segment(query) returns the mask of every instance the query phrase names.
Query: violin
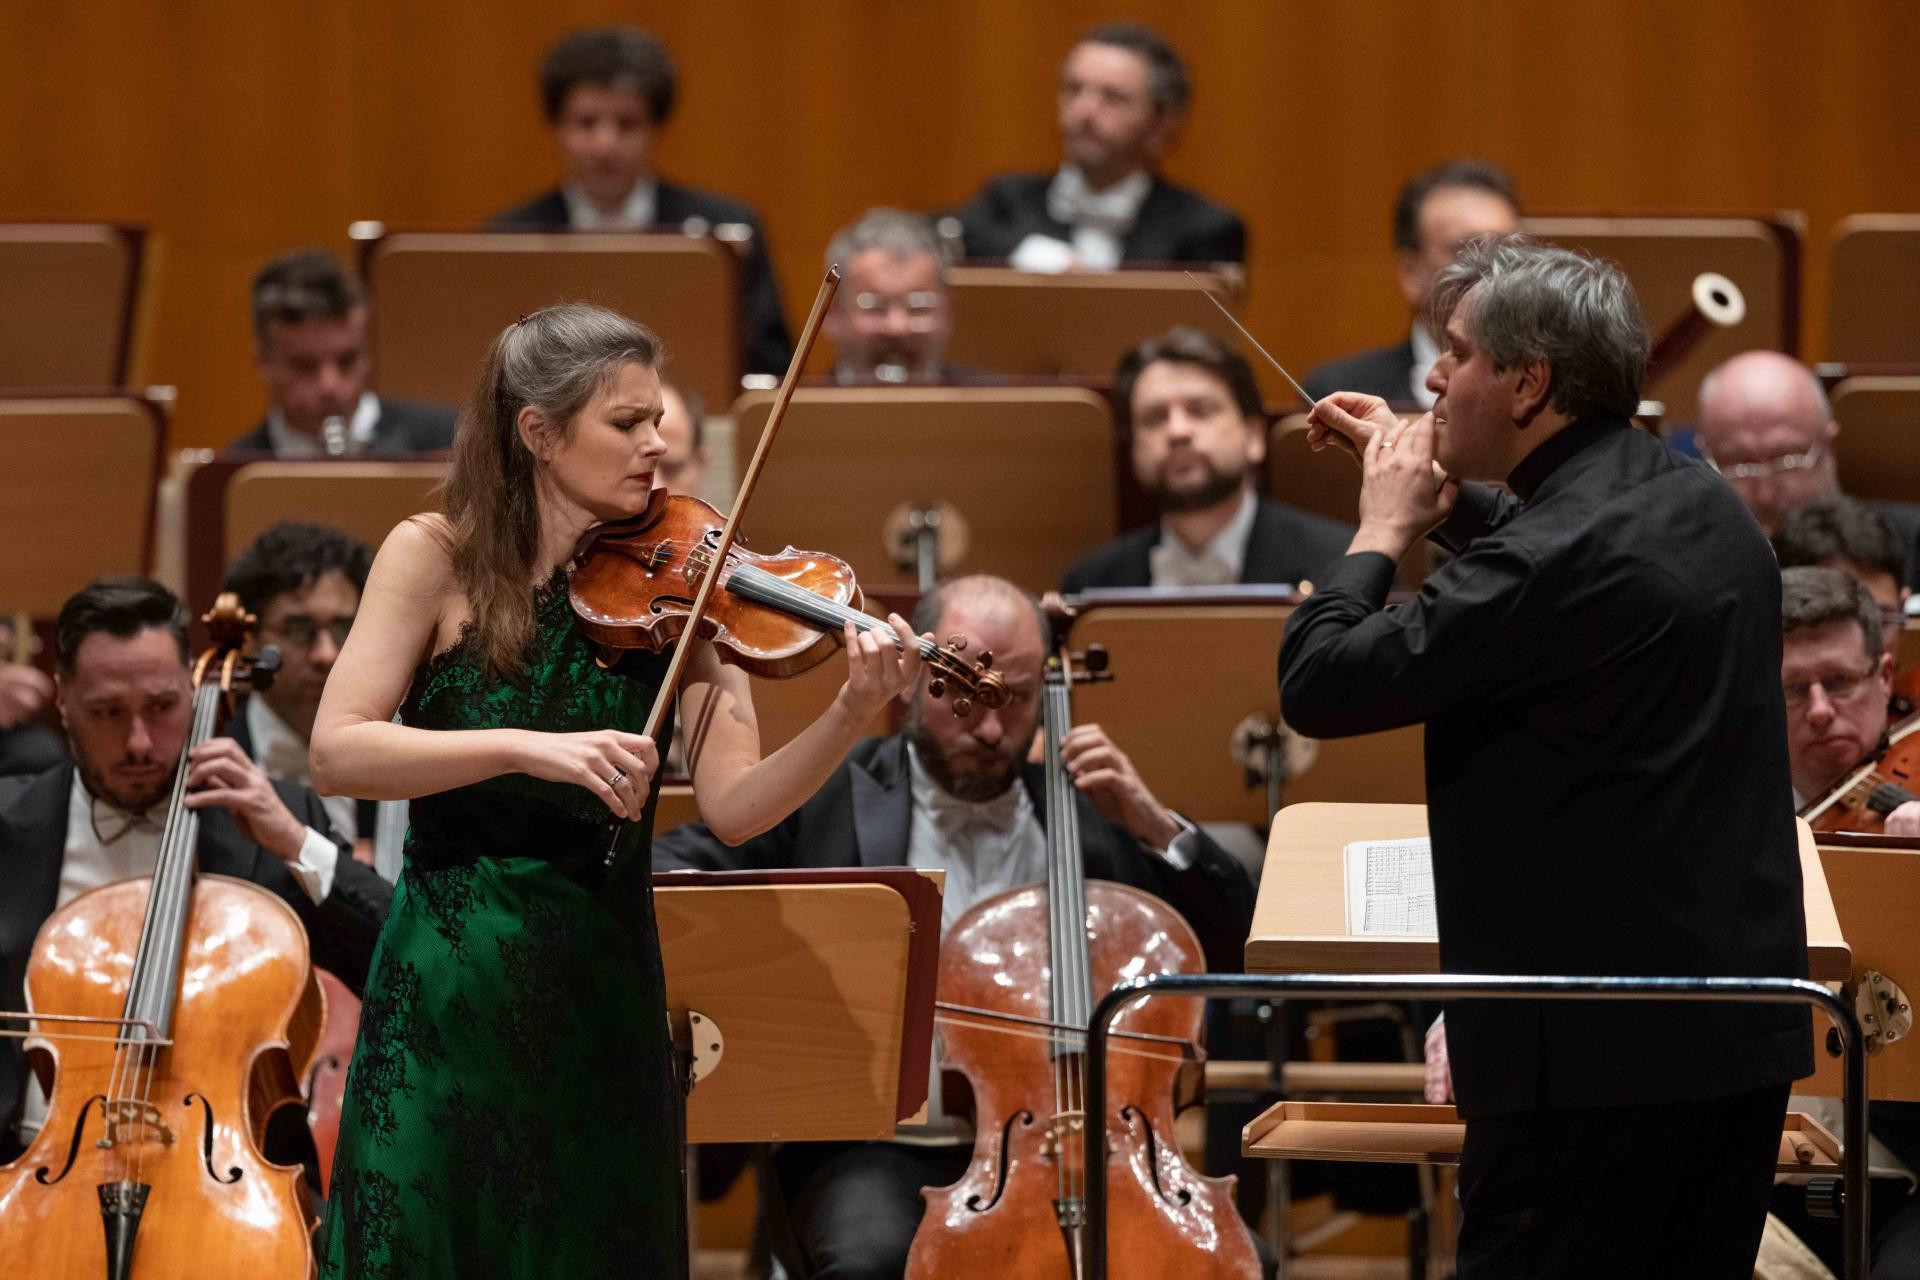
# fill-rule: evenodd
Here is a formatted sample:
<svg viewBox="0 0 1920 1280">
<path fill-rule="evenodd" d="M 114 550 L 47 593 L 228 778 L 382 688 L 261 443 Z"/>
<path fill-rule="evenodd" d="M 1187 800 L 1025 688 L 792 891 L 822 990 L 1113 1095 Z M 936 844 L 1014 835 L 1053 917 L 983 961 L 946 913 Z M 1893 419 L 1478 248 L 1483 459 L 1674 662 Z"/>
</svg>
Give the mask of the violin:
<svg viewBox="0 0 1920 1280">
<path fill-rule="evenodd" d="M 570 602 L 583 632 L 603 649 L 661 651 L 688 631 L 697 583 L 717 561 L 723 563 L 719 585 L 696 627 L 699 635 L 714 645 L 721 659 L 763 678 L 787 678 L 809 670 L 832 655 L 849 621 L 860 633 L 876 632 L 897 646 L 915 643 L 928 670 L 928 689 L 937 698 L 951 690 L 954 714 L 1005 707 L 1009 693 L 989 651 L 965 658 L 966 637 L 954 635 L 943 645 L 895 634 L 890 625 L 861 612 L 862 596 L 849 564 L 833 555 L 787 548 L 777 555 L 760 555 L 737 543 L 722 558 L 716 554 L 725 522 L 706 502 L 656 489 L 645 512 L 629 520 L 605 524 L 589 532 L 576 552 L 570 583 Z"/>
<path fill-rule="evenodd" d="M 299 1101 L 298 1080 L 311 1053 L 322 1010 L 303 925 L 285 902 L 250 882 L 195 874 L 199 815 L 185 806 L 190 750 L 211 737 L 239 691 L 264 688 L 278 663 L 277 650 L 243 656 L 254 619 L 227 593 L 205 617 L 215 640 L 194 665 L 191 726 L 176 772 L 154 875 L 97 887 L 55 912 L 39 931 L 26 974 L 28 1059 L 50 1099 L 47 1120 L 24 1155 L 0 1170 L 0 1256 L 42 1280 L 164 1280 L 179 1276 L 245 1278 L 310 1276 L 314 1266 L 299 1168 L 268 1163 L 260 1148 L 271 1114 Z"/>
<path fill-rule="evenodd" d="M 1109 1070 L 1115 1110 L 1103 1118 L 1084 1114 L 1085 1034 L 1096 996 L 1143 975 L 1205 971 L 1202 946 L 1186 921 L 1157 897 L 1126 885 L 1085 880 L 1073 783 L 1062 760 L 1073 683 L 1106 678 L 1106 654 L 1097 647 L 1080 656 L 1063 649 L 1049 662 L 1042 697 L 1046 760 L 1046 884 L 1019 888 L 976 904 L 958 920 L 941 945 L 937 990 L 948 1067 L 966 1076 L 975 1101 L 975 1144 L 969 1168 L 955 1185 L 924 1190 L 927 1207 L 912 1244 L 906 1274 L 910 1280 L 955 1276 L 1079 1277 L 1086 1240 L 1084 1127 L 1090 1120 L 1108 1125 L 1113 1273 L 1118 1276 L 1256 1277 L 1261 1273 L 1254 1242 L 1233 1201 L 1234 1178 L 1206 1178 L 1187 1164 L 1174 1135 L 1175 1085 L 1185 1063 L 1195 1058 L 1204 1010 L 1197 1002 L 1150 997 L 1126 1007 Z"/>
<path fill-rule="evenodd" d="M 1803 808 L 1800 814 L 1816 832 L 1883 833 L 1886 817 L 1901 805 L 1920 798 L 1920 714 L 1903 720 L 1890 732 L 1887 747 L 1880 755 L 1844 775 L 1828 792 Z"/>
</svg>

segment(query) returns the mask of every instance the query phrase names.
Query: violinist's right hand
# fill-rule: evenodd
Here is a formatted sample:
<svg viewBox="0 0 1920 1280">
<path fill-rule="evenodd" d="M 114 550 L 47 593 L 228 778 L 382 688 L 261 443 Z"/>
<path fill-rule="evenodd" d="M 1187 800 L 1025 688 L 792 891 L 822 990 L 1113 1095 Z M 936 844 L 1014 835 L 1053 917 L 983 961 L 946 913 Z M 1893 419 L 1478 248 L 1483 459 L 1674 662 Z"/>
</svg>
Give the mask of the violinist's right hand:
<svg viewBox="0 0 1920 1280">
<path fill-rule="evenodd" d="M 1336 444 L 1357 458 L 1363 454 L 1374 435 L 1384 433 L 1390 435 L 1399 427 L 1401 421 L 1382 398 L 1358 392 L 1339 391 L 1332 393 L 1315 403 L 1308 415 L 1307 439 L 1309 446 L 1316 451 Z"/>
<path fill-rule="evenodd" d="M 652 740 L 642 735 L 614 730 L 599 730 L 577 733 L 527 732 L 520 750 L 519 771 L 551 781 L 583 786 L 601 800 L 618 819 L 635 820 L 641 816 L 648 798 L 652 778 L 658 767 L 658 753 Z"/>
</svg>

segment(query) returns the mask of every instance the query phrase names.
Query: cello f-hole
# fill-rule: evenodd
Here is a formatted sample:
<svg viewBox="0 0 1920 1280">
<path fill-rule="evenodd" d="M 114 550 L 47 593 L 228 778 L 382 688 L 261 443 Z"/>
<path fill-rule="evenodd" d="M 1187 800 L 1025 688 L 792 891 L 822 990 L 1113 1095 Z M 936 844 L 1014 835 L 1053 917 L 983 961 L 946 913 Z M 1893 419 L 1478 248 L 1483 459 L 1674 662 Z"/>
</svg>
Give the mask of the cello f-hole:
<svg viewBox="0 0 1920 1280">
<path fill-rule="evenodd" d="M 60 1171 L 51 1178 L 47 1177 L 48 1169 L 44 1166 L 35 1171 L 35 1179 L 40 1185 L 51 1186 L 60 1182 L 73 1167 L 83 1138 L 86 1117 L 96 1102 L 104 1104 L 104 1095 L 97 1094 L 87 1100 L 76 1119 L 66 1160 Z"/>
<path fill-rule="evenodd" d="M 1012 1113 L 1003 1127 L 1002 1137 L 999 1146 L 996 1179 L 992 1196 L 983 1203 L 979 1195 L 970 1196 L 965 1205 L 970 1210 L 982 1213 L 992 1209 L 999 1201 L 1006 1188 L 1010 1161 L 1011 1134 L 1016 1123 L 1026 1128 L 1034 1122 L 1033 1112 L 1023 1110 Z"/>
<path fill-rule="evenodd" d="M 213 1168 L 213 1143 L 216 1126 L 212 1105 L 205 1096 L 197 1092 L 187 1094 L 182 1104 L 190 1107 L 195 1100 L 199 1101 L 206 1113 L 202 1141 L 203 1164 L 212 1180 L 221 1185 L 231 1185 L 239 1180 L 243 1172 L 239 1166 L 230 1166 L 228 1172 L 230 1176 L 224 1178 Z"/>
<path fill-rule="evenodd" d="M 1162 1183 L 1160 1161 L 1161 1149 L 1158 1136 L 1145 1115 L 1132 1105 L 1121 1108 L 1121 1118 L 1131 1124 L 1137 1121 L 1146 1142 L 1146 1152 L 1155 1193 L 1172 1206 L 1185 1208 L 1190 1205 L 1193 1197 L 1191 1191 L 1183 1188 L 1171 1194 Z"/>
</svg>

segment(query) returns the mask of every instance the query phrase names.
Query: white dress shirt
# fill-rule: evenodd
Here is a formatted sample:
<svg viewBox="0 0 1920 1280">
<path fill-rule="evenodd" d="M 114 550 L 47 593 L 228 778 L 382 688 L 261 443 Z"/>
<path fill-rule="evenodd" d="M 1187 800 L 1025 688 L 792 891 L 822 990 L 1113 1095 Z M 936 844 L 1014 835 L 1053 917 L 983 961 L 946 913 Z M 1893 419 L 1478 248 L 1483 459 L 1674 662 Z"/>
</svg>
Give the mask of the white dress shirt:
<svg viewBox="0 0 1920 1280">
<path fill-rule="evenodd" d="M 141 814 L 130 814 L 90 795 L 76 769 L 70 789 L 66 837 L 55 909 L 59 909 L 89 890 L 126 879 L 147 876 L 155 873 L 167 806 L 164 802 Z M 305 843 L 289 867 L 305 892 L 318 905 L 330 892 L 338 856 L 338 847 L 324 835 L 308 827 Z M 35 1077 L 30 1077 L 17 1130 L 23 1140 L 31 1139 L 45 1119 L 47 1100 Z"/>
<path fill-rule="evenodd" d="M 281 718 L 261 696 L 252 696 L 246 699 L 244 712 L 253 749 L 253 759 L 269 778 L 311 788 L 312 782 L 308 742 Z M 350 843 L 357 839 L 357 802 L 351 797 L 330 796 L 319 798 L 334 829 Z"/>
<path fill-rule="evenodd" d="M 1094 191 L 1077 167 L 1063 165 L 1049 185 L 1046 199 L 1049 215 L 1072 228 L 1070 241 L 1036 234 L 1024 238 L 1010 256 L 1011 265 L 1022 270 L 1059 273 L 1078 265 L 1091 270 L 1114 270 L 1124 260 L 1124 241 L 1152 187 L 1152 176 L 1144 170 L 1137 171 L 1102 191 Z"/>
<path fill-rule="evenodd" d="M 645 179 L 635 184 L 619 208 L 610 213 L 604 211 L 576 184 L 565 184 L 561 190 L 568 212 L 569 227 L 576 230 L 629 230 L 649 227 L 656 223 L 657 180 Z"/>
<path fill-rule="evenodd" d="M 1431 409 L 1437 400 L 1437 395 L 1426 386 L 1426 377 L 1441 354 L 1438 345 L 1423 323 L 1416 319 L 1413 325 L 1410 339 L 1413 357 L 1410 393 L 1411 399 L 1425 409 Z"/>
<path fill-rule="evenodd" d="M 291 428 L 278 408 L 270 407 L 267 416 L 268 435 L 274 455 L 284 458 L 320 458 L 328 456 L 322 440 Z M 375 393 L 366 390 L 361 396 L 347 425 L 351 453 L 364 453 L 372 443 L 381 411 L 380 401 Z"/>
<path fill-rule="evenodd" d="M 1226 525 L 1197 553 L 1190 549 L 1163 520 L 1159 540 L 1149 552 L 1150 582 L 1153 587 L 1206 587 L 1239 584 L 1244 569 L 1247 546 L 1257 511 L 1257 499 L 1249 488 L 1242 493 L 1240 506 Z"/>
</svg>

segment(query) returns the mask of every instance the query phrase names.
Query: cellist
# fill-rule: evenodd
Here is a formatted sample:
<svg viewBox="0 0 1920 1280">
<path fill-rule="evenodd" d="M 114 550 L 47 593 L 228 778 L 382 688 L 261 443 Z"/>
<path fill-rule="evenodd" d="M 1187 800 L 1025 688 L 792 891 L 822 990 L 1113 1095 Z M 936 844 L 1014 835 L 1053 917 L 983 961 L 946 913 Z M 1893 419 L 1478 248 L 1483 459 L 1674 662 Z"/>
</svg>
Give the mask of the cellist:
<svg viewBox="0 0 1920 1280">
<path fill-rule="evenodd" d="M 186 611 L 170 591 L 147 578 L 125 577 L 94 582 L 64 603 L 56 625 L 57 700 L 73 762 L 0 783 L 0 1009 L 22 1008 L 22 981 L 36 934 L 48 916 L 84 891 L 121 879 L 153 874 L 168 797 L 187 732 L 191 701 Z M 269 781 L 229 737 L 204 742 L 192 758 L 187 805 L 200 811 L 199 864 L 202 872 L 250 880 L 284 898 L 306 925 L 314 958 L 358 991 L 392 890 L 370 868 L 352 860 L 315 794 L 301 786 Z M 19 1039 L 0 1040 L 0 1163 L 13 1159 L 38 1127 L 46 1105 L 37 1083 L 29 1080 Z M 269 1155 L 286 1162 L 299 1154 L 297 1126 L 285 1147 L 270 1141 Z"/>
<path fill-rule="evenodd" d="M 942 923 L 950 926 L 978 901 L 1046 878 L 1044 771 L 1027 760 L 1039 723 L 1038 691 L 1051 629 L 1034 600 L 1010 581 L 983 575 L 954 580 L 922 598 L 913 618 L 914 629 L 936 635 L 965 634 L 975 646 L 991 650 L 1013 696 L 1008 708 L 955 718 L 922 685 L 903 693 L 908 719 L 903 734 L 862 741 L 814 797 L 782 824 L 732 848 L 702 826 L 689 825 L 665 834 L 654 843 L 656 869 L 749 869 L 806 866 L 914 866 L 947 871 Z M 943 1114 L 938 1087 L 931 1090 L 928 1125 L 902 1128 L 893 1142 L 786 1144 L 773 1152 L 773 1172 L 791 1229 L 775 1242 L 790 1275 L 901 1276 L 922 1210 L 921 1187 L 953 1184 L 968 1166 L 972 1139 L 956 1117 Z M 1160 803 L 1126 756 L 1096 724 L 1074 727 L 1062 750 L 1079 795 L 1079 821 L 1087 877 L 1132 885 L 1168 901 L 1193 925 L 1215 969 L 1235 970 L 1251 921 L 1254 891 L 1247 871 L 1219 845 Z"/>
</svg>

